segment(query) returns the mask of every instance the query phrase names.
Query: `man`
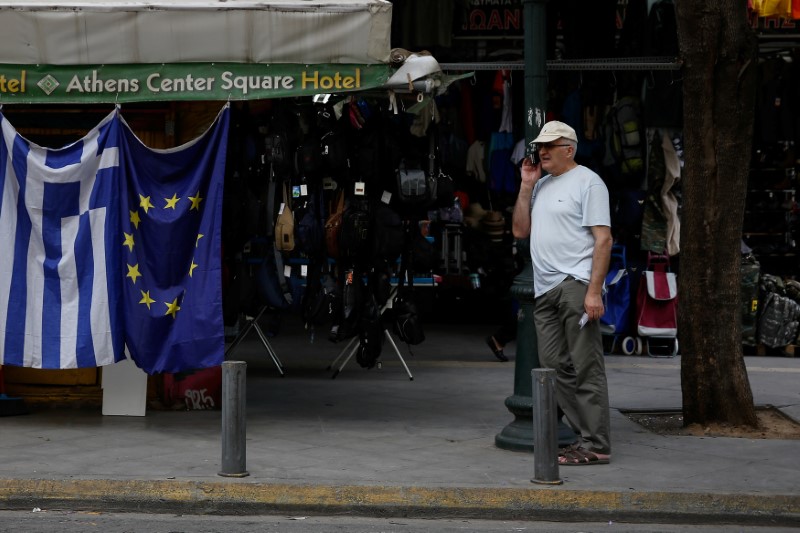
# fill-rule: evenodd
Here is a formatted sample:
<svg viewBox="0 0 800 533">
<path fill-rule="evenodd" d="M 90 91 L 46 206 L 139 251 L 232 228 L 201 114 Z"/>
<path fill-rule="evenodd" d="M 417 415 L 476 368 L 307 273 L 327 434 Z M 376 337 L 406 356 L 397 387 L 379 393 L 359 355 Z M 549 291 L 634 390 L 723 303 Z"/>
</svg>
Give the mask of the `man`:
<svg viewBox="0 0 800 533">
<path fill-rule="evenodd" d="M 612 245 L 608 190 L 597 174 L 574 161 L 577 145 L 577 136 L 573 128 L 559 121 L 547 122 L 533 143 L 541 162 L 536 164 L 526 157 L 521 168 L 521 185 L 513 213 L 513 233 L 516 238 L 530 237 L 530 249 L 534 271 L 534 320 L 537 332 L 539 358 L 542 366 L 557 370 L 557 400 L 568 422 L 579 435 L 579 441 L 559 451 L 559 466 L 607 464 L 610 460 L 609 402 L 599 321 L 604 312 L 602 293 Z"/>
</svg>

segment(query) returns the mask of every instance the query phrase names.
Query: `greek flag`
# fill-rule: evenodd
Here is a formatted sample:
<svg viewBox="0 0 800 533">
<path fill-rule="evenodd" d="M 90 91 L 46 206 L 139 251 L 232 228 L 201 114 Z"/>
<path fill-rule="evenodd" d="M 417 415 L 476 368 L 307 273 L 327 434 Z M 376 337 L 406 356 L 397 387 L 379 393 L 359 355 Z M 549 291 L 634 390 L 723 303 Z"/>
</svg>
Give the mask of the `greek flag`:
<svg viewBox="0 0 800 533">
<path fill-rule="evenodd" d="M 60 149 L 43 148 L 21 137 L 1 114 L 2 138 L 0 156 L 0 365 L 55 369 L 96 367 L 124 360 L 126 350 L 138 366 L 149 373 L 182 371 L 219 365 L 224 359 L 224 339 L 221 304 L 221 206 L 229 117 L 227 104 L 209 130 L 194 141 L 170 150 L 152 150 L 140 142 L 116 109 L 81 140 Z"/>
<path fill-rule="evenodd" d="M 113 363 L 123 358 L 123 323 L 120 304 L 122 291 L 121 244 L 116 237 L 121 234 L 119 199 L 121 192 L 119 150 L 119 118 L 115 110 L 82 139 L 61 149 L 43 148 L 21 137 L 1 113 L 2 141 L 0 148 L 0 321 L 0 364 L 52 369 L 94 367 Z"/>
</svg>

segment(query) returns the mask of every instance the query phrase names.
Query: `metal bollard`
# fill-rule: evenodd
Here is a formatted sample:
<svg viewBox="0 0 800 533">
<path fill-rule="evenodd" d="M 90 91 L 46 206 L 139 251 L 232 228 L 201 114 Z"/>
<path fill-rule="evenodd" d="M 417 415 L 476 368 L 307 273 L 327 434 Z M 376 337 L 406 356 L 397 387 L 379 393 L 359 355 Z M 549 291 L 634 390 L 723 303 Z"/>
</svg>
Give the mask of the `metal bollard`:
<svg viewBox="0 0 800 533">
<path fill-rule="evenodd" d="M 558 459 L 557 415 L 557 405 L 555 397 L 556 370 L 538 368 L 531 371 L 533 383 L 533 424 L 534 446 L 534 478 L 530 481 L 541 484 L 562 484 L 563 482 L 559 477 Z"/>
<path fill-rule="evenodd" d="M 244 477 L 249 475 L 246 468 L 246 362 L 240 361 L 224 361 L 222 365 L 222 468 L 218 475 L 228 477 Z"/>
</svg>

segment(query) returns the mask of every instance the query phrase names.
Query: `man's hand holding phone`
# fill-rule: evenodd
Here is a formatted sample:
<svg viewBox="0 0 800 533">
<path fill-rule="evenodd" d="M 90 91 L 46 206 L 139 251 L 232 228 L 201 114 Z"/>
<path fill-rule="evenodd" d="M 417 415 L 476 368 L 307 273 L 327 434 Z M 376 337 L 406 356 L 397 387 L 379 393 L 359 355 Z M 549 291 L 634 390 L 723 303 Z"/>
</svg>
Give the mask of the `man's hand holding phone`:
<svg viewBox="0 0 800 533">
<path fill-rule="evenodd" d="M 538 158 L 538 153 L 534 152 L 530 156 L 523 158 L 521 169 L 521 180 L 524 185 L 532 186 L 540 179 L 542 171 L 540 162 Z"/>
</svg>

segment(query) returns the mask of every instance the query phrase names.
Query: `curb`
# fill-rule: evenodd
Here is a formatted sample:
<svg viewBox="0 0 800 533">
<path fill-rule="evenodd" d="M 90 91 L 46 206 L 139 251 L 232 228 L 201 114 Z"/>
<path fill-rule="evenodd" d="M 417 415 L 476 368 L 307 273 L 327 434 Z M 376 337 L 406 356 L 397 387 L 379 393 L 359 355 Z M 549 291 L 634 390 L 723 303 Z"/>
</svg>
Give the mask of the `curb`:
<svg viewBox="0 0 800 533">
<path fill-rule="evenodd" d="M 679 492 L 578 491 L 547 487 L 525 489 L 505 488 L 442 487 L 274 484 L 233 481 L 229 482 L 147 480 L 0 480 L 0 509 L 63 508 L 123 512 L 207 514 L 270 514 L 274 513 L 339 514 L 384 517 L 390 516 L 418 518 L 475 518 L 504 520 L 603 521 L 681 523 L 724 523 L 794 526 L 800 525 L 800 495 L 719 494 Z"/>
</svg>

